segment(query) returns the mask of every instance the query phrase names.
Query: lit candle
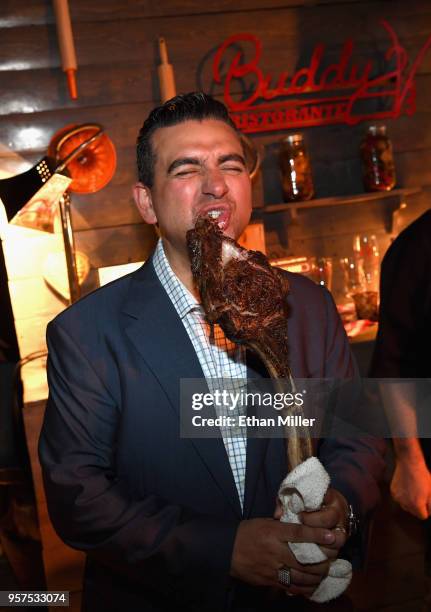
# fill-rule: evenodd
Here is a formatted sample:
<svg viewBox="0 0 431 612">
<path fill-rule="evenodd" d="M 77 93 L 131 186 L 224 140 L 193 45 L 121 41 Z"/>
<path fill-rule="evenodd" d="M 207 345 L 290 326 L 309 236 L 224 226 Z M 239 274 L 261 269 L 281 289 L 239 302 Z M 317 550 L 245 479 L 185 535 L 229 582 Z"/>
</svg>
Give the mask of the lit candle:
<svg viewBox="0 0 431 612">
<path fill-rule="evenodd" d="M 161 95 L 162 102 L 164 102 L 175 96 L 176 96 L 176 90 L 174 74 L 172 65 L 169 62 L 165 38 L 159 38 L 159 47 L 161 63 L 158 67 L 158 72 Z"/>
<path fill-rule="evenodd" d="M 62 69 L 66 72 L 70 96 L 73 100 L 77 98 L 77 90 L 75 74 L 77 67 L 77 63 L 69 11 L 68 0 L 53 0 L 53 4 L 56 17 L 58 38 L 62 62 Z"/>
</svg>

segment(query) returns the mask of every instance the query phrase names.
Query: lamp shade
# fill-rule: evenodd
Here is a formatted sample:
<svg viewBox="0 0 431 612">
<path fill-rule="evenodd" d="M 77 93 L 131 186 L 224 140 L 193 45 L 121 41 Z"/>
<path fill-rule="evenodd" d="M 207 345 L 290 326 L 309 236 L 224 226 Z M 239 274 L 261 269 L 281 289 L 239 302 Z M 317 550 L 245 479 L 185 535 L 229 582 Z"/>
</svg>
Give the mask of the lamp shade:
<svg viewBox="0 0 431 612">
<path fill-rule="evenodd" d="M 56 159 L 58 163 L 64 160 L 88 140 L 95 138 L 67 163 L 67 168 L 72 179 L 72 183 L 69 188 L 71 192 L 84 194 L 97 192 L 105 186 L 113 177 L 116 167 L 116 153 L 114 145 L 108 136 L 103 132 L 98 124 L 85 124 L 83 125 L 70 125 L 63 128 L 54 135 L 50 143 L 48 154 Z"/>
<path fill-rule="evenodd" d="M 8 221 L 10 221 L 44 185 L 50 177 L 54 174 L 56 165 L 54 159 L 47 157 L 43 157 L 36 165 L 25 172 L 11 177 L 0 180 L 0 196 L 5 208 Z"/>
</svg>

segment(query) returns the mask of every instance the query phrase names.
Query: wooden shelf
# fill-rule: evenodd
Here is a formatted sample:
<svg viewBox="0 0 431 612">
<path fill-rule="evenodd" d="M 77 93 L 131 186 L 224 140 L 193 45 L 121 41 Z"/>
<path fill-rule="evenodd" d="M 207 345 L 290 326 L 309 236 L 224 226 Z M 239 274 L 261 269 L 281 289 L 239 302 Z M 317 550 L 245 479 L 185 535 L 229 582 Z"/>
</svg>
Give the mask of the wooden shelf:
<svg viewBox="0 0 431 612">
<path fill-rule="evenodd" d="M 300 202 L 293 202 L 268 205 L 261 208 L 255 208 L 252 215 L 256 218 L 262 218 L 263 215 L 274 213 L 288 213 L 292 223 L 297 220 L 300 212 L 312 209 L 339 206 L 363 204 L 384 200 L 387 202 L 389 215 L 387 226 L 387 232 L 392 233 L 394 215 L 397 211 L 406 206 L 404 200 L 406 197 L 420 193 L 421 187 L 415 188 L 401 188 L 383 192 L 379 192 L 365 193 L 353 195 L 339 196 L 316 199 Z"/>
<path fill-rule="evenodd" d="M 291 212 L 306 209 L 333 206 L 354 204 L 384 199 L 397 198 L 404 197 L 416 194 L 420 192 L 421 188 L 405 188 L 400 189 L 395 189 L 390 191 L 366 193 L 353 195 L 340 196 L 316 199 L 300 202 L 293 202 L 269 205 L 255 211 L 266 213 L 271 213 L 289 211 Z M 291 216 L 296 216 L 296 212 Z"/>
</svg>

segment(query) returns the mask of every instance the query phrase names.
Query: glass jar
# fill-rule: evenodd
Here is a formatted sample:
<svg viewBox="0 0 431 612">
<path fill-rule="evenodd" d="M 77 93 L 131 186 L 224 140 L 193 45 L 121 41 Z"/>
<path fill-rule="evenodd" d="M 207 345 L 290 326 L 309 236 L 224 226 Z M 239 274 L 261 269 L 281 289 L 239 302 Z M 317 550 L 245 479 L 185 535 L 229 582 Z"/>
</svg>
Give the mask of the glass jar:
<svg viewBox="0 0 431 612">
<path fill-rule="evenodd" d="M 292 134 L 281 140 L 279 159 L 282 176 L 282 185 L 284 198 L 285 202 L 309 200 L 314 196 L 314 189 L 310 161 L 304 143 L 302 134 Z"/>
<path fill-rule="evenodd" d="M 362 141 L 360 149 L 362 164 L 364 188 L 368 191 L 388 191 L 394 188 L 396 181 L 395 167 L 394 163 L 392 146 L 391 142 L 386 133 L 386 125 L 377 126 L 373 125 L 368 127 L 367 132 Z"/>
</svg>

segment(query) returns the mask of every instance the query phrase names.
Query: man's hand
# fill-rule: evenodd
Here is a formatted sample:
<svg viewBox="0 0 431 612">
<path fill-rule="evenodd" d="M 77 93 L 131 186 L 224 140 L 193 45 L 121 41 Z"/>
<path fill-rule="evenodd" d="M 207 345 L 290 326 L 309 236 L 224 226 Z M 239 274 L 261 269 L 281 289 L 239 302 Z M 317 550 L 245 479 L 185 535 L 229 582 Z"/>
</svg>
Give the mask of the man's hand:
<svg viewBox="0 0 431 612">
<path fill-rule="evenodd" d="M 418 455 L 414 460 L 404 455 L 397 460 L 395 470 L 392 479 L 390 488 L 393 498 L 404 510 L 421 519 L 425 519 L 429 517 L 431 512 L 431 475 L 422 457 Z"/>
<path fill-rule="evenodd" d="M 330 547 L 334 545 L 338 536 L 333 532 L 322 527 L 289 524 L 270 519 L 252 519 L 240 523 L 235 540 L 231 564 L 231 575 L 250 584 L 275 587 L 286 590 L 292 594 L 298 594 L 309 597 L 327 574 L 329 567 L 329 562 L 303 565 L 297 562 L 288 545 L 289 542 L 313 542 L 324 547 Z M 287 588 L 282 586 L 278 581 L 278 570 L 284 567 L 290 568 L 291 578 L 291 586 Z"/>
<path fill-rule="evenodd" d="M 348 503 L 342 494 L 333 488 L 329 488 L 325 496 L 320 510 L 311 512 L 304 512 L 299 515 L 302 524 L 311 527 L 325 528 L 333 531 L 334 535 L 334 542 L 331 544 L 320 545 L 320 548 L 329 559 L 333 559 L 337 558 L 339 550 L 344 546 L 347 538 L 347 519 L 349 512 L 349 508 Z M 280 501 L 277 499 L 274 518 L 280 520 L 282 513 L 282 507 Z"/>
<path fill-rule="evenodd" d="M 344 546 L 347 538 L 347 534 L 349 507 L 348 503 L 342 494 L 335 489 L 329 488 L 323 500 L 322 506 L 320 510 L 312 512 L 304 512 L 300 514 L 300 519 L 304 525 L 312 527 L 321 527 L 333 530 L 335 537 L 335 541 L 330 545 L 320 547 L 330 560 L 338 557 L 339 550 Z"/>
</svg>

